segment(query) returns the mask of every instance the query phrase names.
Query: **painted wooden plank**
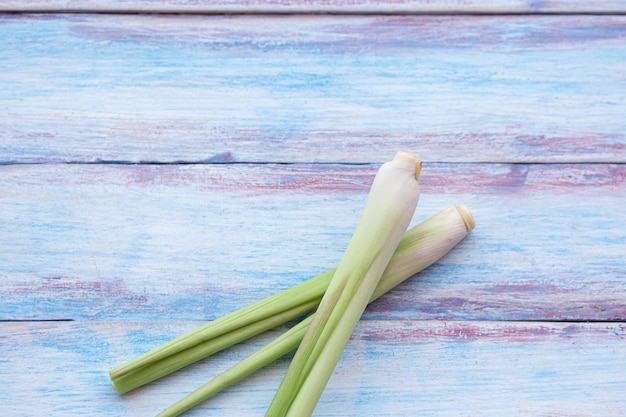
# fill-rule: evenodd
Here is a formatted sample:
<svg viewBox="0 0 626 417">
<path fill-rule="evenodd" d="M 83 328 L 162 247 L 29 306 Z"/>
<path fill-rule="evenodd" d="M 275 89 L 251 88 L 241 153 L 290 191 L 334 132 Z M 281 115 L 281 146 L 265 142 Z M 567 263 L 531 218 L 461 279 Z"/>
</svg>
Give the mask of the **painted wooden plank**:
<svg viewBox="0 0 626 417">
<path fill-rule="evenodd" d="M 291 0 L 284 1 L 266 0 L 248 0 L 244 1 L 226 0 L 162 0 L 158 1 L 150 0 L 29 0 L 25 1 L 9 0 L 1 0 L 0 11 L 43 12 L 119 12 L 132 13 L 149 12 L 172 13 L 622 13 L 626 12 L 626 5 L 621 0 L 560 0 L 542 1 L 520 0 L 396 0 L 392 2 L 381 0 Z"/>
<path fill-rule="evenodd" d="M 623 76 L 626 66 L 626 16 L 204 16 L 90 15 L 2 15 L 0 19 L 0 163 L 131 161 L 174 162 L 322 162 L 379 163 L 389 149 L 418 148 L 428 162 L 626 162 L 626 99 Z"/>
<path fill-rule="evenodd" d="M 377 166 L 319 165 L 46 165 L 2 165 L 0 174 L 0 320 L 210 320 L 335 267 L 355 227 Z M 626 165 L 425 164 L 422 171 L 422 193 L 414 223 L 455 204 L 467 204 L 476 217 L 477 227 L 451 254 L 415 279 L 373 304 L 366 315 L 368 319 L 593 320 L 626 320 L 626 211 Z"/>
<path fill-rule="evenodd" d="M 626 328 L 623 323 L 528 323 L 409 321 L 367 321 L 358 326 L 316 410 L 317 416 L 524 416 L 626 416 L 626 381 L 622 370 L 626 368 Z M 120 417 L 153 415 L 237 361 L 269 339 L 263 336 L 225 352 L 121 398 L 116 396 L 108 381 L 107 370 L 119 362 L 195 326 L 191 322 L 89 323 L 6 323 L 0 323 L 1 346 L 0 375 L 4 385 L 0 393 L 0 414 L 14 417 L 99 415 Z M 253 416 L 262 415 L 288 364 L 285 358 L 220 394 L 187 415 Z"/>
</svg>

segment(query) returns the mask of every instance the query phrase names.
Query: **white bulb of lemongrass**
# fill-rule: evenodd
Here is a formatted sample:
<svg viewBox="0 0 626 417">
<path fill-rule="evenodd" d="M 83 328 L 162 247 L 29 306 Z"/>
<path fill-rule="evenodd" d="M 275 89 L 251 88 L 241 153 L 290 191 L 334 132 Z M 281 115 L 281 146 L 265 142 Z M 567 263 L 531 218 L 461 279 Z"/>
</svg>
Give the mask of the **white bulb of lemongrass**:
<svg viewBox="0 0 626 417">
<path fill-rule="evenodd" d="M 309 327 L 266 414 L 267 417 L 280 417 L 284 416 L 305 417 L 311 415 L 350 337 L 413 216 L 419 197 L 419 176 L 421 169 L 421 161 L 417 155 L 400 152 L 389 162 L 383 164 L 374 178 L 362 216 L 329 286 L 324 295 Z"/>
<path fill-rule="evenodd" d="M 454 206 L 442 211 L 407 231 L 398 246 L 379 282 L 370 302 L 439 260 L 468 235 L 475 226 L 475 221 L 470 211 L 464 206 Z M 177 416 L 201 403 L 231 385 L 297 348 L 314 316 L 310 316 L 268 344 L 217 376 L 161 413 L 156 417 L 172 417 Z"/>
</svg>

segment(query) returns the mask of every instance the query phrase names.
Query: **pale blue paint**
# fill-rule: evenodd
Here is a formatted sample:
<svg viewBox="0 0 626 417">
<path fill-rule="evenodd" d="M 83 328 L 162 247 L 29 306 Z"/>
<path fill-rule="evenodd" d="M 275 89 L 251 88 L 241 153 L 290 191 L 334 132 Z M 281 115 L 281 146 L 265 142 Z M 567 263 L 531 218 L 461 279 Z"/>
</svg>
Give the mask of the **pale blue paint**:
<svg viewBox="0 0 626 417">
<path fill-rule="evenodd" d="M 354 228 L 376 167 L 399 149 L 422 153 L 422 196 L 414 223 L 454 204 L 467 204 L 477 219 L 477 228 L 441 261 L 370 306 L 318 407 L 318 416 L 433 416 L 626 415 L 625 386 L 626 254 L 625 109 L 626 28 L 624 16 L 240 16 L 0 15 L 0 370 L 0 416 L 120 416 L 153 415 L 269 339 L 265 334 L 125 397 L 115 396 L 106 371 L 203 323 L 336 266 Z M 286 357 L 188 414 L 229 416 L 262 415 L 289 362 Z M 524 10 L 566 7 L 552 2 L 530 2 Z"/>
</svg>

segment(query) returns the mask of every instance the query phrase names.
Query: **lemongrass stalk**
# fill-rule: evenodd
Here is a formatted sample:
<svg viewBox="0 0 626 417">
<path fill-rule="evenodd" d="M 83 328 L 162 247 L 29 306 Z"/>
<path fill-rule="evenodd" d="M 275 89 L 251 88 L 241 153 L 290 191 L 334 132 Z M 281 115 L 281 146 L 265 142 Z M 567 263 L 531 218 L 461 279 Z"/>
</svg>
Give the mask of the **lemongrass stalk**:
<svg viewBox="0 0 626 417">
<path fill-rule="evenodd" d="M 260 333 L 276 327 L 294 318 L 313 311 L 319 303 L 319 298 L 310 302 L 297 307 L 239 328 L 171 355 L 133 371 L 111 381 L 117 393 L 121 395 L 160 378 L 238 343 L 248 339 Z"/>
<path fill-rule="evenodd" d="M 231 385 L 258 370 L 262 368 L 297 348 L 300 343 L 314 316 L 308 316 L 296 325 L 266 345 L 227 370 L 217 376 L 204 385 L 183 398 L 157 415 L 157 417 L 172 417 L 177 416 L 187 411 Z"/>
<path fill-rule="evenodd" d="M 212 321 L 194 330 L 176 338 L 130 361 L 111 370 L 109 374 L 112 381 L 116 380 L 146 366 L 228 333 L 288 311 L 295 311 L 294 315 L 289 316 L 285 322 L 303 313 L 297 312 L 298 306 L 309 305 L 313 301 L 319 302 L 333 275 L 333 270 L 327 272 L 272 296 Z M 257 334 L 268 329 L 260 327 Z"/>
<path fill-rule="evenodd" d="M 311 415 L 338 361 L 340 356 L 413 216 L 419 196 L 419 176 L 421 164 L 418 156 L 399 152 L 393 160 L 384 164 L 379 170 L 374 180 L 360 221 L 308 329 L 266 414 L 267 417 L 279 417 L 286 416 L 305 417 Z"/>
<path fill-rule="evenodd" d="M 474 218 L 469 210 L 464 206 L 453 206 L 435 215 L 406 232 L 387 267 L 370 301 L 375 299 L 437 261 L 459 243 L 475 226 Z M 224 389 L 292 351 L 299 345 L 314 316 L 309 316 L 268 344 L 228 369 L 162 412 L 156 417 L 175 417 L 192 408 Z"/>
<path fill-rule="evenodd" d="M 310 296 L 314 295 L 315 299 L 307 303 L 293 306 L 295 298 L 284 299 L 285 307 L 272 311 L 283 310 L 273 316 L 260 319 L 232 330 L 143 366 L 112 380 L 116 392 L 121 395 L 185 367 L 237 343 L 312 311 L 317 307 L 335 269 L 332 269 L 294 288 L 303 291 L 308 291 Z M 415 226 L 405 234 L 392 258 L 389 265 L 375 291 L 379 295 L 389 290 L 399 282 L 398 277 L 403 280 L 434 262 L 431 254 L 450 249 L 445 238 L 454 242 L 457 237 L 466 234 L 454 235 L 455 220 L 460 221 L 459 213 L 467 213 L 471 220 L 471 213 L 463 207 L 452 207 Z M 212 322 L 193 332 L 210 330 Z M 430 247 L 435 244 L 442 245 L 440 251 Z M 294 294 L 293 288 L 286 293 Z M 249 306 L 242 311 L 251 311 Z M 457 228 L 458 232 L 465 229 Z M 278 295 L 269 298 L 276 299 Z M 265 300 L 256 304 L 262 304 Z M 222 321 L 226 316 L 218 321 Z"/>
<path fill-rule="evenodd" d="M 335 271 L 327 272 L 291 288 L 208 323 L 195 330 L 178 337 L 136 358 L 113 369 L 109 373 L 110 378 L 117 392 L 121 394 L 152 381 L 189 364 L 192 356 L 183 355 L 181 361 L 177 354 L 206 343 L 227 334 L 240 333 L 247 338 L 267 330 L 266 326 L 255 324 L 263 322 L 269 323 L 268 319 L 280 315 L 287 321 L 299 316 L 305 308 L 309 311 L 314 310 L 326 290 Z M 176 360 L 172 361 L 158 373 L 154 372 L 160 366 L 151 366 L 149 372 L 143 369 L 174 356 L 178 356 Z M 206 356 L 216 352 L 208 347 Z M 241 340 L 233 337 L 234 343 Z M 249 331 L 256 328 L 256 333 Z"/>
</svg>

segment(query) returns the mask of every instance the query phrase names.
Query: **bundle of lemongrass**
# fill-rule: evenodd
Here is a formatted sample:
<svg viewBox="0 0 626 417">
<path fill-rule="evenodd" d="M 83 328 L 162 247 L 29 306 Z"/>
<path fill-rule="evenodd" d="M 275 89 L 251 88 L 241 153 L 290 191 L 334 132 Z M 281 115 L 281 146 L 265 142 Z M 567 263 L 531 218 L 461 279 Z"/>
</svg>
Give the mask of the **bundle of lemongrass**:
<svg viewBox="0 0 626 417">
<path fill-rule="evenodd" d="M 374 180 L 361 219 L 338 267 L 289 289 L 204 325 L 110 371 L 110 377 L 117 392 L 122 394 L 155 380 L 226 348 L 310 312 L 315 312 L 273 341 L 165 410 L 159 416 L 177 416 L 202 402 L 230 385 L 292 351 L 298 349 L 265 416 L 272 417 L 292 416 L 303 417 L 311 415 L 349 339 L 367 304 L 438 260 L 447 253 L 475 227 L 474 218 L 465 206 L 451 207 L 406 231 L 418 202 L 421 161 L 417 155 L 399 152 L 394 159 L 381 167 Z"/>
</svg>

